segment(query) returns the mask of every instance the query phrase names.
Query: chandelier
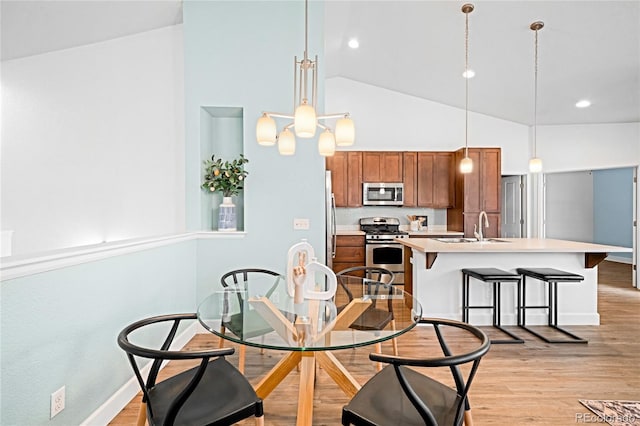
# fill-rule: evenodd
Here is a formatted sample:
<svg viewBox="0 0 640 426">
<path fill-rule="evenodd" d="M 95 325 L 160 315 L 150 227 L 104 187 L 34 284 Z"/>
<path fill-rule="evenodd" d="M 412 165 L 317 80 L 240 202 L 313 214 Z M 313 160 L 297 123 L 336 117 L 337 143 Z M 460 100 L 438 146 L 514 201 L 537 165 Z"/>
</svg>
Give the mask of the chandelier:
<svg viewBox="0 0 640 426">
<path fill-rule="evenodd" d="M 308 56 L 308 0 L 305 0 L 305 34 L 303 58 L 299 61 L 297 57 L 294 57 L 294 97 L 293 114 L 274 112 L 263 112 L 257 123 L 256 130 L 257 141 L 260 145 L 271 146 L 277 143 L 280 155 L 294 155 L 296 146 L 296 137 L 303 138 L 313 138 L 318 127 L 322 129 L 318 141 L 318 151 L 321 156 L 334 156 L 336 146 L 348 146 L 353 145 L 355 137 L 354 125 L 348 113 L 317 114 L 317 90 L 318 58 L 316 54 L 315 60 L 310 60 Z M 280 133 L 277 135 L 277 127 L 274 118 L 282 118 L 294 121 L 285 124 Z M 321 123 L 320 120 L 337 119 L 334 133 L 328 125 Z"/>
</svg>

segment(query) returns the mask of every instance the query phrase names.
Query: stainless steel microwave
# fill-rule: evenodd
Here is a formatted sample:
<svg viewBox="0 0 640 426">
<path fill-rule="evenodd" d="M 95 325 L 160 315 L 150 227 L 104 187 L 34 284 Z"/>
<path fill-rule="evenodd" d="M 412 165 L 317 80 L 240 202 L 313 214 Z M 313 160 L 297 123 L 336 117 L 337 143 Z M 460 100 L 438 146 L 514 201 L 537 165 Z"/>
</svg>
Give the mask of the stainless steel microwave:
<svg viewBox="0 0 640 426">
<path fill-rule="evenodd" d="M 380 205 L 403 206 L 403 183 L 363 183 L 363 205 Z"/>
</svg>

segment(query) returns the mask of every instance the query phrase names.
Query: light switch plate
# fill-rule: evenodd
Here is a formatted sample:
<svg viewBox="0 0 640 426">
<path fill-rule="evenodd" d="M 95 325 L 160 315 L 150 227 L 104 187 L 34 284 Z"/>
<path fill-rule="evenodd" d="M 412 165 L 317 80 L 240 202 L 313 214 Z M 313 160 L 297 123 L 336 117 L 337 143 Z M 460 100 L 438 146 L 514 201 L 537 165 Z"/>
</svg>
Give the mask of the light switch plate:
<svg viewBox="0 0 640 426">
<path fill-rule="evenodd" d="M 309 223 L 309 219 L 307 218 L 294 218 L 293 225 L 294 230 L 308 230 L 310 225 Z"/>
</svg>

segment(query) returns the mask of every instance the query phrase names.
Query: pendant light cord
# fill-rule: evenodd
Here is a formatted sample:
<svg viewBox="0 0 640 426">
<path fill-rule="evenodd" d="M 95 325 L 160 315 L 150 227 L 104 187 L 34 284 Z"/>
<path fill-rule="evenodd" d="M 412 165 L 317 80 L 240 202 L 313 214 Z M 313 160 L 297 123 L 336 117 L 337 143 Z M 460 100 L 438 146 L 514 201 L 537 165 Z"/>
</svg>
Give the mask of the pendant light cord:
<svg viewBox="0 0 640 426">
<path fill-rule="evenodd" d="M 468 49 L 469 27 L 469 16 L 467 11 L 465 14 L 465 157 L 468 157 L 468 98 L 469 86 L 468 63 Z"/>
<path fill-rule="evenodd" d="M 534 109 L 533 146 L 533 150 L 534 158 L 537 158 L 537 104 L 538 82 L 538 28 L 535 31 L 534 56 Z"/>
</svg>

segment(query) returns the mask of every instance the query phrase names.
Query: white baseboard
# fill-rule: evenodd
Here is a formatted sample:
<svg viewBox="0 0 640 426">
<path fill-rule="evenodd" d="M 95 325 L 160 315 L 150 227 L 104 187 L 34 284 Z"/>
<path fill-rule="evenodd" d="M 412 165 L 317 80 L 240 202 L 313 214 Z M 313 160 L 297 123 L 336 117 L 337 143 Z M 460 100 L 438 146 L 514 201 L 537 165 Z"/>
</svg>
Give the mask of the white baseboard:
<svg viewBox="0 0 640 426">
<path fill-rule="evenodd" d="M 104 403 L 86 419 L 81 424 L 81 426 L 97 426 L 108 425 L 122 410 L 141 390 L 137 380 L 132 371 L 131 378 Z M 199 322 L 195 322 L 176 337 L 171 347 L 172 350 L 178 350 L 184 347 L 195 335 L 198 329 Z M 147 376 L 151 366 L 151 360 L 141 371 L 143 377 Z M 161 367 L 163 369 L 167 362 L 164 362 Z"/>
</svg>

